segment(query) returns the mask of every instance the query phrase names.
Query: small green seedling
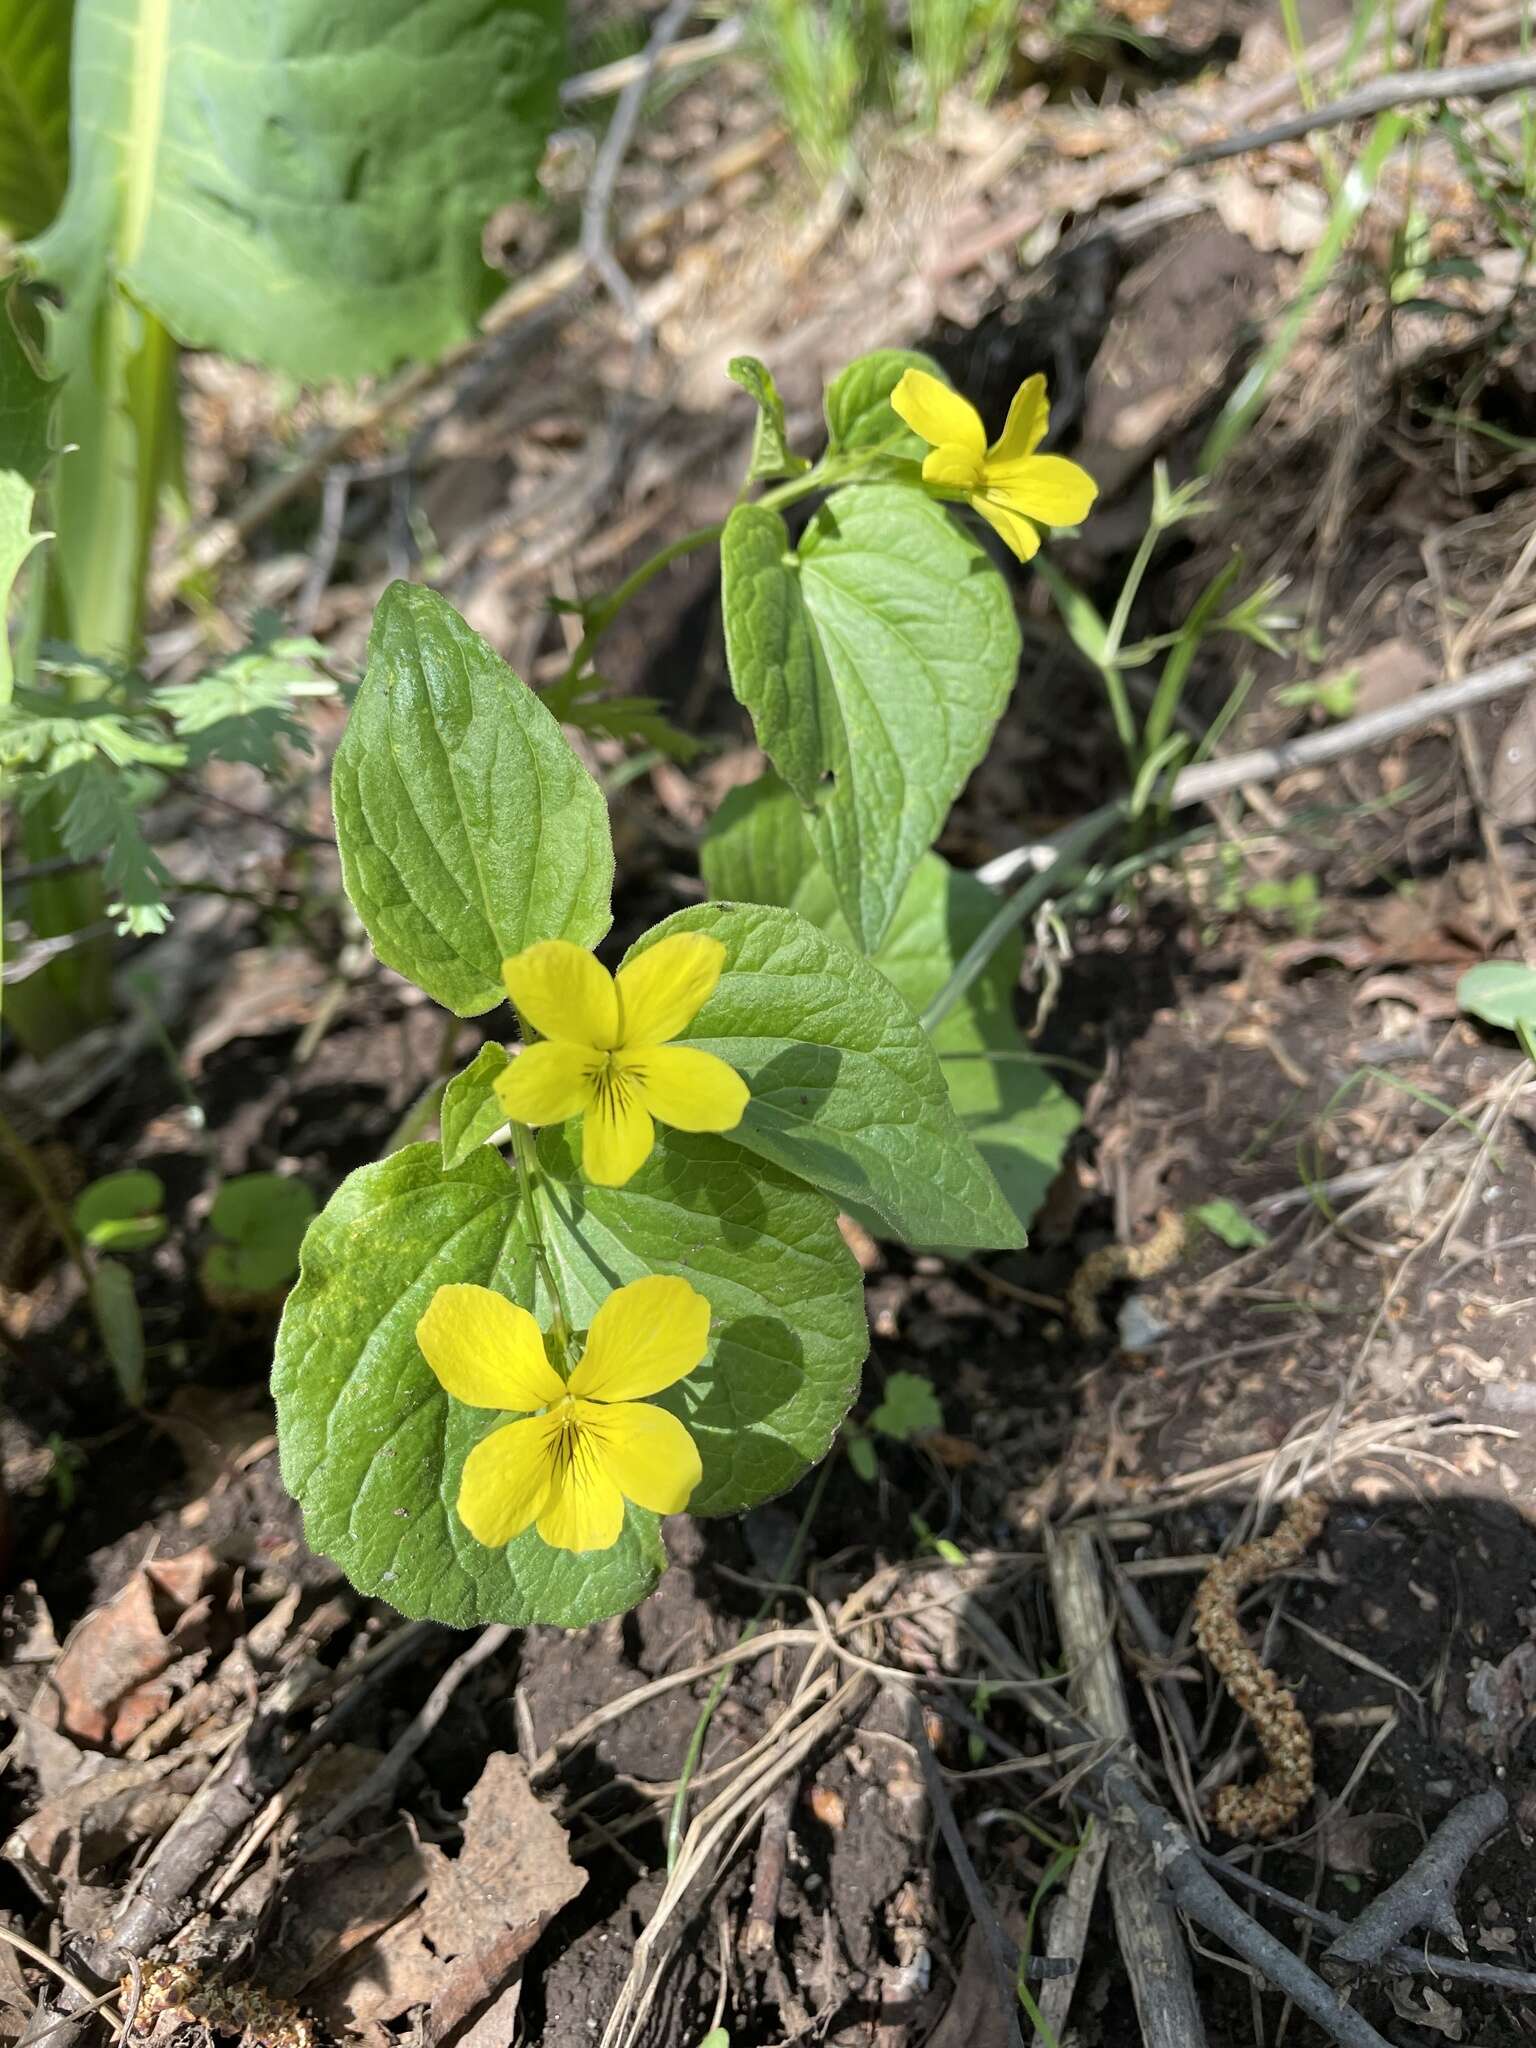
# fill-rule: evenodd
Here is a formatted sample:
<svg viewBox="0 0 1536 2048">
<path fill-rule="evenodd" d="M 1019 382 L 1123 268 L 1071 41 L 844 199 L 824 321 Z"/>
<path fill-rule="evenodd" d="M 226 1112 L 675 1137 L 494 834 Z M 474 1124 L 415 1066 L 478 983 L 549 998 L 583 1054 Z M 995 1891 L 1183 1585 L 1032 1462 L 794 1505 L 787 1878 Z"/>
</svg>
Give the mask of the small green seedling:
<svg viewBox="0 0 1536 2048">
<path fill-rule="evenodd" d="M 216 1306 L 235 1308 L 264 1305 L 281 1296 L 298 1271 L 300 1245 L 317 1206 L 305 1183 L 272 1173 L 258 1173 L 234 1178 L 221 1186 L 210 1214 L 210 1227 L 220 1240 L 205 1253 L 199 1270 L 204 1292 Z"/>
<path fill-rule="evenodd" d="M 887 1380 L 885 1396 L 869 1418 L 869 1429 L 904 1444 L 919 1435 L 943 1428 L 943 1411 L 930 1381 L 923 1376 L 907 1372 L 895 1372 Z M 872 1485 L 880 1475 L 878 1453 L 871 1436 L 851 1421 L 844 1426 L 844 1439 L 850 1464 L 861 1479 Z"/>
<path fill-rule="evenodd" d="M 1300 708 L 1317 707 L 1333 720 L 1347 719 L 1353 715 L 1363 670 L 1356 666 L 1287 685 L 1275 692 L 1276 701 L 1289 707 Z"/>
<path fill-rule="evenodd" d="M 77 1197 L 73 1209 L 74 1226 L 91 1249 L 107 1252 L 123 1252 L 147 1249 L 163 1240 L 168 1226 L 163 1210 L 165 1188 L 157 1175 L 143 1169 L 107 1175 L 90 1183 Z"/>
<path fill-rule="evenodd" d="M 1209 1231 L 1232 1249 L 1261 1248 L 1270 1242 L 1268 1233 L 1244 1211 L 1238 1203 L 1224 1196 L 1196 1206 L 1187 1211 L 1189 1220 Z"/>
</svg>

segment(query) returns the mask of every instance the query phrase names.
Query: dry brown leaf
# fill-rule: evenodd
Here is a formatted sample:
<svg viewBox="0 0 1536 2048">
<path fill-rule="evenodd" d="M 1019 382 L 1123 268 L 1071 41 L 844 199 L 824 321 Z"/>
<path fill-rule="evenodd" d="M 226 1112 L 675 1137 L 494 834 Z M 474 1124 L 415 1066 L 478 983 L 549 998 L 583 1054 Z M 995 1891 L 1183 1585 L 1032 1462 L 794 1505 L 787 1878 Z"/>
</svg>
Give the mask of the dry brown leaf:
<svg viewBox="0 0 1536 2048">
<path fill-rule="evenodd" d="M 433 1846 L 427 1851 L 435 1866 L 422 1912 L 424 1929 L 442 1955 L 459 1957 L 434 1997 L 427 2030 L 430 2041 L 442 2041 L 505 1986 L 511 1974 L 554 1916 L 583 1890 L 588 1874 L 571 1860 L 566 1831 L 531 1791 L 525 1767 L 516 1757 L 499 1752 L 491 1756 L 468 1799 L 461 1852 L 452 1862 Z"/>
<path fill-rule="evenodd" d="M 1365 1876 L 1374 1875 L 1377 1868 L 1374 1851 L 1377 1837 L 1406 1825 L 1406 1815 L 1378 1812 L 1353 1814 L 1339 1813 L 1330 1809 L 1323 1816 L 1318 1829 L 1318 1842 L 1325 1864 L 1334 1873 Z"/>
<path fill-rule="evenodd" d="M 112 1601 L 88 1615 L 70 1636 L 37 1703 L 39 1715 L 50 1719 L 50 1706 L 64 1732 L 83 1741 L 120 1751 L 170 1703 L 171 1687 L 153 1683 L 191 1652 L 205 1647 L 213 1604 L 210 1589 L 221 1568 L 212 1551 L 202 1546 L 175 1559 L 151 1562 L 135 1574 Z"/>
<path fill-rule="evenodd" d="M 1508 1653 L 1497 1665 L 1480 1659 L 1474 1662 L 1467 1682 L 1467 1705 L 1477 1719 L 1469 1733 L 1473 1744 L 1485 1753 L 1491 1753 L 1499 1766 L 1507 1763 L 1515 1745 L 1536 1710 L 1536 1642 L 1525 1641 Z"/>
<path fill-rule="evenodd" d="M 1399 2017 L 1443 2036 L 1447 2040 L 1458 2043 L 1464 2039 L 1462 2011 L 1429 1985 L 1417 1986 L 1411 1978 L 1392 1979 L 1388 1988 L 1394 2010 Z"/>
</svg>

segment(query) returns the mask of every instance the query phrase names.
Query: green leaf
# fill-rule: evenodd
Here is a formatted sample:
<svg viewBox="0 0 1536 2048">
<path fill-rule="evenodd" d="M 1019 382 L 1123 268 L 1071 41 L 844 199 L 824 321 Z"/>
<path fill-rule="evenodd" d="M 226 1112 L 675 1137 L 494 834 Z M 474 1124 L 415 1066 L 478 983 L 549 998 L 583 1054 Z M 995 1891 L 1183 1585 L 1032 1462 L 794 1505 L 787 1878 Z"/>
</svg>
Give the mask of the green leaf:
<svg viewBox="0 0 1536 2048">
<path fill-rule="evenodd" d="M 737 507 L 722 538 L 723 597 L 728 658 L 734 692 L 751 713 L 759 740 L 807 812 L 811 837 L 862 951 L 876 950 L 918 860 L 936 837 L 956 796 L 984 752 L 1013 684 L 1020 640 L 1008 588 L 978 546 L 932 501 L 899 485 L 878 485 L 838 491 L 816 512 L 795 554 L 779 516 L 758 506 Z"/>
<path fill-rule="evenodd" d="M 681 911 L 646 934 L 627 957 L 635 957 L 664 936 L 681 931 L 706 931 L 725 945 L 726 961 L 719 985 L 683 1035 L 731 1064 L 749 1085 L 751 1100 L 733 1140 L 850 1204 L 875 1212 L 888 1232 L 920 1245 L 1005 1248 L 1023 1244 L 1023 1231 L 989 1170 L 956 1119 L 933 1046 L 906 1001 L 877 968 L 790 910 L 758 905 L 711 905 Z"/>
<path fill-rule="evenodd" d="M 255 1173 L 227 1180 L 219 1189 L 209 1216 L 210 1229 L 225 1242 L 212 1247 L 205 1256 L 200 1271 L 205 1290 L 217 1301 L 236 1301 L 243 1296 L 265 1296 L 283 1287 L 298 1269 L 300 1247 L 316 1209 L 313 1194 L 305 1183 L 279 1174 Z"/>
<path fill-rule="evenodd" d="M 113 1258 L 98 1259 L 91 1277 L 90 1296 L 92 1313 L 123 1397 L 130 1405 L 141 1406 L 146 1394 L 144 1333 L 131 1270 Z"/>
<path fill-rule="evenodd" d="M 76 1229 L 92 1248 L 127 1251 L 148 1248 L 163 1239 L 167 1226 L 163 1211 L 165 1189 L 159 1177 L 149 1171 L 133 1170 L 102 1177 L 89 1184 L 75 1200 L 72 1213 Z"/>
<path fill-rule="evenodd" d="M 1529 1026 L 1536 1022 L 1536 969 L 1517 961 L 1497 960 L 1482 963 L 1463 974 L 1457 984 L 1457 1002 L 1463 1010 L 1499 1028 L 1516 1031 L 1522 1022 Z"/>
<path fill-rule="evenodd" d="M 537 165 L 556 111 L 563 50 L 563 0 L 267 0 L 77 0 L 71 177 L 62 214 L 32 250 L 40 273 L 64 289 L 67 321 L 85 317 L 109 275 L 187 345 L 214 348 L 306 380 L 381 374 L 408 358 L 429 359 L 468 336 L 498 285 L 480 255 L 481 228 L 497 206 L 537 193 Z"/>
<path fill-rule="evenodd" d="M 931 1381 L 922 1375 L 899 1371 L 888 1376 L 883 1400 L 869 1418 L 870 1427 L 895 1440 L 905 1442 L 917 1435 L 941 1429 L 943 1425 L 942 1408 Z"/>
<path fill-rule="evenodd" d="M 826 389 L 825 408 L 831 452 L 882 447 L 899 456 L 922 457 L 927 445 L 907 428 L 888 404 L 890 393 L 907 369 L 920 369 L 948 383 L 939 364 L 922 352 L 900 349 L 882 349 L 863 355 L 846 366 Z"/>
<path fill-rule="evenodd" d="M 759 481 L 800 475 L 810 467 L 808 460 L 793 453 L 789 448 L 784 405 L 771 373 L 759 359 L 750 356 L 734 357 L 727 366 L 727 376 L 755 399 L 758 410 L 746 480 Z"/>
<path fill-rule="evenodd" d="M 528 1306 L 546 1327 L 552 1311 L 536 1280 L 517 1182 L 501 1156 L 482 1147 L 445 1172 L 437 1145 L 416 1145 L 350 1176 L 310 1230 L 279 1335 L 274 1379 L 284 1480 L 304 1508 L 307 1537 L 366 1593 L 457 1627 L 540 1621 L 575 1627 L 620 1611 L 645 1595 L 666 1563 L 656 1517 L 631 1505 L 615 1548 L 577 1556 L 549 1549 L 533 1529 L 494 1552 L 474 1542 L 454 1512 L 464 1457 L 501 1418 L 451 1402 L 427 1367 L 415 1339 L 416 1324 L 439 1285 L 459 1280 L 494 1286 Z M 723 1140 L 668 1134 L 626 1188 L 602 1191 L 581 1182 L 562 1132 L 544 1133 L 539 1155 L 551 1178 L 538 1197 L 541 1231 L 578 1329 L 612 1288 L 648 1272 L 679 1273 L 709 1298 L 715 1319 L 706 1363 L 661 1398 L 693 1431 L 705 1470 L 693 1509 L 732 1513 L 792 1483 L 828 1446 L 853 1396 L 868 1339 L 858 1268 L 842 1242 L 831 1203 Z"/>
<path fill-rule="evenodd" d="M 867 1484 L 874 1484 L 878 1477 L 879 1469 L 878 1456 L 869 1438 L 861 1433 L 851 1433 L 851 1425 L 844 1429 L 848 1459 L 856 1475 Z"/>
<path fill-rule="evenodd" d="M 399 581 L 386 590 L 374 617 L 366 671 L 334 762 L 333 801 L 344 884 L 380 958 L 461 1017 L 484 1012 L 505 999 L 500 970 L 503 959 L 538 941 L 558 937 L 591 947 L 608 928 L 614 865 L 604 798 L 545 707 L 442 597 Z"/>
<path fill-rule="evenodd" d="M 0 229 L 17 239 L 37 234 L 51 221 L 64 197 L 69 168 L 69 78 L 72 0 L 0 0 Z"/>
<path fill-rule="evenodd" d="M 1031 1222 L 1056 1174 L 1081 1114 L 1073 1100 L 1028 1052 L 1014 1017 L 1014 993 L 1022 958 L 1022 942 L 1016 934 L 995 952 L 985 972 L 932 1033 L 954 1110 L 1023 1224 Z M 827 875 L 817 862 L 800 808 L 783 784 L 770 776 L 728 795 L 715 815 L 700 854 L 704 877 L 712 897 L 783 904 L 843 943 L 853 944 Z M 919 863 L 872 963 L 896 985 L 914 1012 L 921 1013 L 991 918 L 997 902 L 983 884 L 930 853 Z"/>
<path fill-rule="evenodd" d="M 11 592 L 22 566 L 42 536 L 33 530 L 32 517 L 37 486 L 51 458 L 51 427 L 55 392 L 42 370 L 38 351 L 22 329 L 29 312 L 17 283 L 0 275 L 0 709 L 10 704 L 13 680 L 7 616 Z M 0 0 L 0 34 L 3 38 L 5 0 Z M 4 124 L 0 114 L 0 151 L 4 150 Z"/>
<path fill-rule="evenodd" d="M 1247 1214 L 1240 1204 L 1224 1196 L 1193 1207 L 1188 1211 L 1190 1218 L 1210 1231 L 1229 1247 L 1236 1249 L 1260 1248 L 1270 1243 L 1269 1234 Z"/>
<path fill-rule="evenodd" d="M 559 708 L 560 721 L 582 731 L 642 743 L 686 766 L 702 751 L 700 742 L 671 724 L 662 710 L 662 699 L 647 696 L 621 697 L 577 698 Z"/>
<path fill-rule="evenodd" d="M 447 1084 L 440 1114 L 442 1165 L 450 1171 L 507 1125 L 507 1117 L 494 1092 L 494 1080 L 509 1066 L 509 1057 L 503 1045 L 492 1042 L 482 1045 L 470 1064 Z"/>
</svg>

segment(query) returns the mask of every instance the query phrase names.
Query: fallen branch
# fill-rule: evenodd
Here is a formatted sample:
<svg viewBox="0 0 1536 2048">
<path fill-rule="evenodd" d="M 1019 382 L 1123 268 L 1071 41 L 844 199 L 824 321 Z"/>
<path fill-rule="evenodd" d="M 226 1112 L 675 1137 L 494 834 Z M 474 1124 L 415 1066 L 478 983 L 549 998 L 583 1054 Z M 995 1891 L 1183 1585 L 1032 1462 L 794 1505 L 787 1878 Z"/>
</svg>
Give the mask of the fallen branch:
<svg viewBox="0 0 1536 2048">
<path fill-rule="evenodd" d="M 409 1759 L 431 1735 L 443 1717 L 460 1685 L 479 1666 L 504 1647 L 513 1631 L 505 1625 L 486 1626 L 443 1674 L 422 1706 L 369 1777 L 340 1800 L 313 1829 L 305 1830 L 305 1847 L 310 1848 L 333 1837 L 367 1808 L 390 1797 Z"/>
<path fill-rule="evenodd" d="M 1174 169 L 1189 168 L 1299 138 L 1322 128 L 1342 125 L 1403 106 L 1461 98 L 1487 99 L 1536 84 L 1536 57 L 1526 56 L 1484 63 L 1394 74 L 1371 82 L 1338 99 L 1262 128 L 1197 146 L 1178 157 Z"/>
<path fill-rule="evenodd" d="M 1069 1795 L 1083 1803 L 1082 1785 L 1093 1788 L 1112 1822 L 1134 1825 L 1152 1850 L 1155 1866 L 1186 1916 L 1215 1935 L 1237 1956 L 1249 1963 L 1306 2014 L 1340 2048 L 1390 2048 L 1385 2039 L 1328 1984 L 1232 1901 L 1204 1866 L 1190 1836 L 1156 1804 L 1142 1786 L 1123 1748 L 1084 1767 Z M 1090 1731 L 1051 1694 L 1020 1686 L 1016 1697 L 1060 1745 L 1083 1742 Z M 989 1615 L 974 1603 L 966 1611 L 966 1628 L 982 1641 L 1000 1670 L 1015 1678 L 1034 1678 L 1023 1658 Z"/>
<path fill-rule="evenodd" d="M 1502 1791 L 1492 1788 L 1462 1800 L 1438 1827 L 1406 1873 L 1377 1898 L 1323 1954 L 1324 1967 L 1339 1981 L 1348 1981 L 1382 1962 L 1388 1950 L 1414 1929 L 1434 1930 L 1464 1953 L 1467 1945 L 1454 1906 L 1454 1894 L 1471 1856 L 1506 1823 L 1509 1805 Z"/>
<path fill-rule="evenodd" d="M 1448 1982 L 1462 1982 L 1536 1998 L 1536 1972 L 1435 1953 L 1423 1946 L 1404 1945 L 1387 1948 L 1379 1960 L 1392 1974 L 1434 1976 Z M 1335 1935 L 1343 1934 L 1352 1924 L 1331 1911 L 1297 1899 L 1212 1851 L 1197 1849 L 1201 1862 L 1219 1877 L 1265 1901 L 1278 1910 Z"/>
<path fill-rule="evenodd" d="M 1129 1974 L 1144 2048 L 1202 2048 L 1206 2039 L 1184 1935 L 1156 1868 L 1143 1847 L 1120 1830 L 1110 1836 L 1107 1880 L 1120 1953 Z M 1050 1547 L 1048 1565 L 1050 1584 L 1073 1701 L 1091 1730 L 1123 1751 L 1131 1742 L 1131 1722 L 1112 1645 L 1113 1635 L 1090 1527 L 1069 1527 Z"/>
</svg>

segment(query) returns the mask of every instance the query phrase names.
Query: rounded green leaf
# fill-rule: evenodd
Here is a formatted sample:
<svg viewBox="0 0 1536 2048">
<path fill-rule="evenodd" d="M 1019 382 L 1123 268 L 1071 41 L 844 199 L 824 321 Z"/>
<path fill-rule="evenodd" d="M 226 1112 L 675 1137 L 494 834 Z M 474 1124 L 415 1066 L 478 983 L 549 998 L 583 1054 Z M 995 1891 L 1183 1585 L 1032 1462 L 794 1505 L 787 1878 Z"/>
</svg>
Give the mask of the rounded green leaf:
<svg viewBox="0 0 1536 2048">
<path fill-rule="evenodd" d="M 442 597 L 398 581 L 387 589 L 375 614 L 366 671 L 333 765 L 333 802 L 344 884 L 380 958 L 460 1016 L 479 1014 L 505 999 L 499 971 L 503 959 L 542 939 L 561 938 L 593 946 L 609 926 L 613 859 L 606 803 L 547 709 Z"/>
<path fill-rule="evenodd" d="M 689 1027 L 685 1038 L 725 1059 L 747 1082 L 752 1098 L 732 1139 L 848 1203 L 873 1212 L 889 1231 L 913 1244 L 1007 1249 L 1024 1243 L 1023 1228 L 955 1115 L 934 1046 L 904 998 L 879 969 L 790 910 L 760 905 L 708 904 L 680 912 L 643 936 L 630 958 L 675 931 L 703 931 L 723 942 L 727 961 L 717 988 Z"/>
<path fill-rule="evenodd" d="M 163 1211 L 165 1188 L 158 1176 L 146 1170 L 132 1170 L 103 1177 L 89 1184 L 74 1201 L 73 1220 L 79 1233 L 93 1248 L 126 1251 L 148 1248 L 163 1239 L 167 1226 Z"/>
<path fill-rule="evenodd" d="M 580 1178 L 566 1132 L 544 1133 L 539 1150 L 549 1174 L 540 1197 L 547 1243 L 572 1317 L 587 1321 L 610 1289 L 650 1272 L 680 1275 L 708 1298 L 713 1312 L 710 1353 L 704 1364 L 658 1398 L 688 1425 L 705 1468 L 689 1511 L 716 1515 L 748 1508 L 788 1487 L 827 1450 L 856 1393 L 869 1339 L 861 1274 L 837 1227 L 835 1205 L 796 1178 L 722 1138 L 666 1132 L 642 1170 L 621 1189 L 597 1188 Z"/>
<path fill-rule="evenodd" d="M 1522 1022 L 1529 1029 L 1536 1029 L 1536 970 L 1520 961 L 1499 960 L 1485 962 L 1469 970 L 1459 978 L 1456 991 L 1458 1004 L 1464 1010 L 1488 1023 L 1507 1030 L 1516 1030 Z"/>
<path fill-rule="evenodd" d="M 1077 1105 L 1026 1046 L 1014 1016 L 1014 995 L 1022 960 L 1022 942 L 1015 931 L 998 947 L 985 971 L 931 1034 L 956 1114 L 1024 1226 L 1030 1224 L 1060 1166 L 1069 1140 L 1081 1120 Z M 711 896 L 778 904 L 794 909 L 833 939 L 853 944 L 826 871 L 817 862 L 800 808 L 789 790 L 771 775 L 729 794 L 715 815 L 701 852 L 701 865 Z M 920 1015 L 990 920 L 997 900 L 982 883 L 930 852 L 918 864 L 873 962 Z"/>
<path fill-rule="evenodd" d="M 889 405 L 889 395 L 907 369 L 918 369 L 948 382 L 938 362 L 919 351 L 900 349 L 882 349 L 865 354 L 847 365 L 827 388 L 824 402 L 831 451 L 880 447 L 896 455 L 922 457 L 927 447 L 898 417 Z"/>
<path fill-rule="evenodd" d="M 983 754 L 1014 683 L 1020 640 L 1009 589 L 982 549 L 939 506 L 916 489 L 877 484 L 835 492 L 815 514 L 795 552 L 779 515 L 754 504 L 735 508 L 722 537 L 723 603 L 731 686 L 752 717 L 761 744 L 808 814 L 808 831 L 861 950 L 873 953 L 890 924 L 913 869 L 938 834 L 952 804 Z"/>
</svg>

